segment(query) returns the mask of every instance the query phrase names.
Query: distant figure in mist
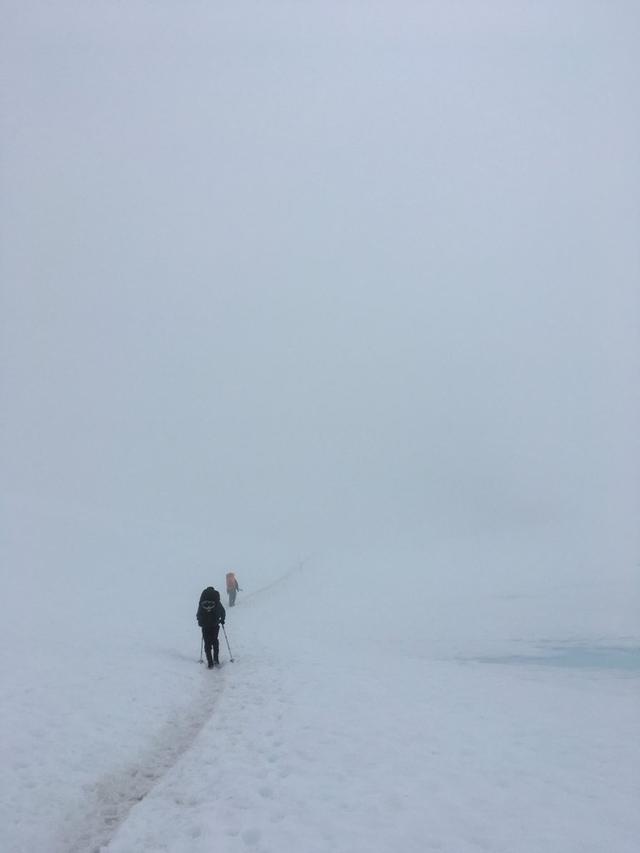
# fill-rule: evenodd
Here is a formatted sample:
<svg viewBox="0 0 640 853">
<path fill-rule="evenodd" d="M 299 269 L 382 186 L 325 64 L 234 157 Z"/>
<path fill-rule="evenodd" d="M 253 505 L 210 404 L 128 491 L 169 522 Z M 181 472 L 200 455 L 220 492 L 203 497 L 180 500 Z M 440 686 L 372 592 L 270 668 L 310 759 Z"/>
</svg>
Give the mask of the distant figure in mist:
<svg viewBox="0 0 640 853">
<path fill-rule="evenodd" d="M 233 607 L 235 604 L 236 595 L 240 588 L 234 572 L 228 572 L 226 575 L 226 588 L 228 595 L 228 601 L 229 607 Z"/>
<path fill-rule="evenodd" d="M 219 626 L 225 624 L 226 611 L 220 600 L 220 593 L 212 587 L 207 587 L 201 594 L 196 619 L 202 630 L 203 642 L 209 669 L 219 664 Z"/>
</svg>

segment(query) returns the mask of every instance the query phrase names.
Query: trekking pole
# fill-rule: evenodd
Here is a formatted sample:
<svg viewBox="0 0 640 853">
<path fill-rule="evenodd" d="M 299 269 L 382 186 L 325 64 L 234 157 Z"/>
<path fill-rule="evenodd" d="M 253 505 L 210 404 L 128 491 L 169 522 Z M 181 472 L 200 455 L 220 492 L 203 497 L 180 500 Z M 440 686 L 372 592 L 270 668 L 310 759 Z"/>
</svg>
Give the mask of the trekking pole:
<svg viewBox="0 0 640 853">
<path fill-rule="evenodd" d="M 234 658 L 233 658 L 225 628 L 224 624 L 221 625 L 225 638 L 230 657 L 230 661 L 234 663 Z"/>
<path fill-rule="evenodd" d="M 199 663 L 203 664 L 203 652 L 204 642 L 204 638 L 202 635 L 201 642 L 201 649 Z"/>
</svg>

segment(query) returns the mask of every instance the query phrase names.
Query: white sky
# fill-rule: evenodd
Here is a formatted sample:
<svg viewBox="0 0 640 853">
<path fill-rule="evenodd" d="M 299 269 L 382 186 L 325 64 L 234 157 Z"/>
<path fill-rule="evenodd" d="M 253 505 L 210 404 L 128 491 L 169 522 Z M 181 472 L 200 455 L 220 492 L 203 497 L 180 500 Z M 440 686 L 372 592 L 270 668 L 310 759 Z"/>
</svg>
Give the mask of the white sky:
<svg viewBox="0 0 640 853">
<path fill-rule="evenodd" d="M 0 475 L 9 501 L 32 499 L 125 519 L 188 525 L 203 542 L 249 539 L 296 545 L 428 536 L 432 529 L 465 530 L 562 525 L 604 548 L 631 549 L 638 509 L 639 226 L 640 222 L 640 6 L 631 2 L 388 3 L 22 2 L 2 2 L 1 386 Z"/>
</svg>

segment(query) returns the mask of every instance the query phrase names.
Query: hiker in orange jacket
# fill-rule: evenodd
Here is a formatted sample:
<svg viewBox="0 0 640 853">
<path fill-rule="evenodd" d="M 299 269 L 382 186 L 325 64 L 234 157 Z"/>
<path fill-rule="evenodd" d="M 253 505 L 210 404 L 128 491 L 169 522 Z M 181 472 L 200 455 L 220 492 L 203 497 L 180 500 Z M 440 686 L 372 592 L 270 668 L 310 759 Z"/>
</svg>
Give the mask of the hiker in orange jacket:
<svg viewBox="0 0 640 853">
<path fill-rule="evenodd" d="M 226 588 L 229 598 L 229 607 L 233 607 L 235 604 L 236 595 L 240 588 L 234 572 L 228 572 L 226 575 Z"/>
</svg>

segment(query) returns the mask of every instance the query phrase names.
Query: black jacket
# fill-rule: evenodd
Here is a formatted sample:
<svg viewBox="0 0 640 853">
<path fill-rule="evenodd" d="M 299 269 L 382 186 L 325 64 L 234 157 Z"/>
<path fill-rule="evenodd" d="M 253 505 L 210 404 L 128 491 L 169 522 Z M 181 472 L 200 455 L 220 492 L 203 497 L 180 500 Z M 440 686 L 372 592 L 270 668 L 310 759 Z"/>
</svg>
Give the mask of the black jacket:
<svg viewBox="0 0 640 853">
<path fill-rule="evenodd" d="M 226 612 L 220 600 L 220 593 L 212 587 L 207 587 L 201 594 L 196 618 L 199 626 L 203 628 L 211 628 L 225 623 Z"/>
</svg>

